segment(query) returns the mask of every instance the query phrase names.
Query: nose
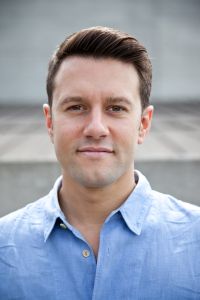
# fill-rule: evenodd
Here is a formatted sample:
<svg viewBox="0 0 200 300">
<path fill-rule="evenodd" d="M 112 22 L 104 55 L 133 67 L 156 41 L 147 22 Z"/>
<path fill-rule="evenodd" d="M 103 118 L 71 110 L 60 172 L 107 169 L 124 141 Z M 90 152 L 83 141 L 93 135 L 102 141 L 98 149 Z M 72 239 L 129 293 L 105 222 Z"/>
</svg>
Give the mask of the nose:
<svg viewBox="0 0 200 300">
<path fill-rule="evenodd" d="M 105 119 L 103 116 L 103 114 L 100 109 L 96 109 L 96 110 L 91 111 L 88 117 L 84 130 L 84 136 L 92 138 L 97 139 L 97 140 L 107 136 L 109 134 L 109 130 L 106 124 Z"/>
</svg>

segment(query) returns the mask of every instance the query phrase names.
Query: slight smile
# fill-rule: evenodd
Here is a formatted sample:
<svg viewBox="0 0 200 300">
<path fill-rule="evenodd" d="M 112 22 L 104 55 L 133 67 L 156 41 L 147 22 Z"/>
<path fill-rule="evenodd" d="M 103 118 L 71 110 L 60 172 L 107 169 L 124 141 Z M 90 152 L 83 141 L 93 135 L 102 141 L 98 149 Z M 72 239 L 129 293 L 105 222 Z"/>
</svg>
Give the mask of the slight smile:
<svg viewBox="0 0 200 300">
<path fill-rule="evenodd" d="M 109 154 L 113 154 L 114 152 L 114 151 L 108 148 L 104 147 L 99 147 L 85 146 L 87 147 L 82 147 L 77 151 L 78 153 L 88 157 L 89 158 L 99 158 L 103 157 L 102 158 L 108 155 Z"/>
</svg>

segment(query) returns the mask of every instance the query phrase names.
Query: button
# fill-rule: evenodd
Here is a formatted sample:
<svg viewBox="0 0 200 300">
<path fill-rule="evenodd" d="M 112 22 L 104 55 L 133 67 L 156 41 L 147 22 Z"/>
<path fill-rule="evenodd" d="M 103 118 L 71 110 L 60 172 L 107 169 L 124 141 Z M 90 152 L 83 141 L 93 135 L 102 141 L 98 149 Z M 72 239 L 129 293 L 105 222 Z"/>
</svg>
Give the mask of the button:
<svg viewBox="0 0 200 300">
<path fill-rule="evenodd" d="M 67 227 L 64 223 L 60 223 L 60 226 L 61 228 L 66 230 L 67 228 Z"/>
<path fill-rule="evenodd" d="M 86 249 L 82 251 L 82 255 L 86 258 L 90 256 L 90 251 Z"/>
</svg>

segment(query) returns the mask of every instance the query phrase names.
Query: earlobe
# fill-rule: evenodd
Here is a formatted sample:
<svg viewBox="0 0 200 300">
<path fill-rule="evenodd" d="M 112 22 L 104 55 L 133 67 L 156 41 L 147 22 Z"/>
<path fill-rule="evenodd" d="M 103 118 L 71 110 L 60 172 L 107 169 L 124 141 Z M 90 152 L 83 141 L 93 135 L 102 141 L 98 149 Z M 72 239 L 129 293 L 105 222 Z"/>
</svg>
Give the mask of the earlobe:
<svg viewBox="0 0 200 300">
<path fill-rule="evenodd" d="M 153 112 L 154 109 L 153 106 L 150 105 L 144 110 L 141 117 L 141 121 L 139 129 L 138 140 L 138 144 L 142 144 L 144 140 L 144 139 L 148 133 L 150 129 L 152 120 Z"/>
<path fill-rule="evenodd" d="M 51 139 L 51 140 L 53 144 L 53 128 L 52 115 L 50 106 L 48 104 L 44 104 L 43 106 L 43 110 L 45 118 L 46 127 L 48 131 L 48 133 Z"/>
</svg>

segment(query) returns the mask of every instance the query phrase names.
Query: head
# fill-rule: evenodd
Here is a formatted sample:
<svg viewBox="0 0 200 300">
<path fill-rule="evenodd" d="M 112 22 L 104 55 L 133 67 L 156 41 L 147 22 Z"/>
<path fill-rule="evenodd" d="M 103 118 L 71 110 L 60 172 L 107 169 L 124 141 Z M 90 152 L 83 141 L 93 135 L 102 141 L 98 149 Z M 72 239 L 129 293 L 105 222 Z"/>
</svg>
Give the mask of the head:
<svg viewBox="0 0 200 300">
<path fill-rule="evenodd" d="M 105 27 L 91 27 L 93 28 L 84 29 L 69 36 L 64 41 L 58 48 L 53 55 L 49 63 L 49 66 L 47 80 L 47 90 L 49 106 L 52 106 L 54 87 L 54 79 L 63 61 L 67 58 L 72 56 L 91 57 L 98 59 L 99 58 L 111 58 L 127 63 L 132 64 L 136 70 L 139 77 L 139 89 L 142 111 L 149 105 L 149 99 L 151 90 L 152 74 L 152 67 L 147 51 L 144 46 L 139 43 L 135 38 L 127 34 L 117 30 Z"/>
<path fill-rule="evenodd" d="M 114 184 L 116 186 L 120 182 L 132 182 L 136 145 L 142 143 L 150 127 L 152 116 L 153 108 L 149 103 L 149 98 L 151 86 L 151 64 L 145 48 L 133 37 L 115 30 L 101 27 L 86 29 L 72 35 L 63 42 L 50 60 L 47 82 L 47 89 L 49 105 L 44 105 L 44 110 L 48 131 L 55 148 L 57 157 L 62 169 L 63 177 L 71 187 L 73 183 L 89 188 L 100 188 Z"/>
</svg>

